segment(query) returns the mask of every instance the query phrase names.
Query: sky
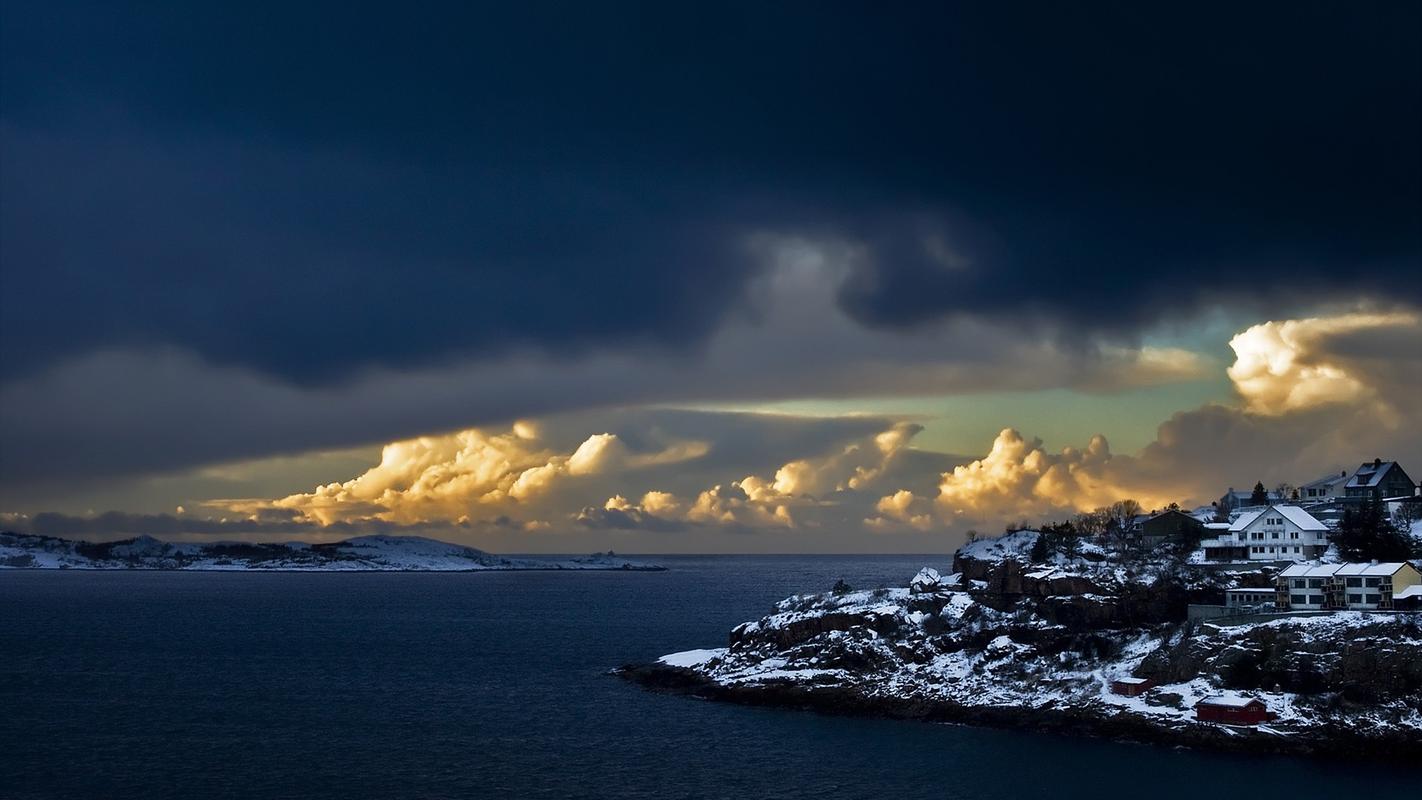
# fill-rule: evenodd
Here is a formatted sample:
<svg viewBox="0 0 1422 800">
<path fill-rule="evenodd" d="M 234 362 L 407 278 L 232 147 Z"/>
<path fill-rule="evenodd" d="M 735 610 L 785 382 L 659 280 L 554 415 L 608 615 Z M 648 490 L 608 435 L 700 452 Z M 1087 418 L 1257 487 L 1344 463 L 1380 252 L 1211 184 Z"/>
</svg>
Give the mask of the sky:
<svg viewBox="0 0 1422 800">
<path fill-rule="evenodd" d="M 1413 3 L 1003 3 L 433 4 L 414 9 L 358 4 L 113 4 L 0 2 L 0 527 L 72 538 L 333 539 L 374 532 L 428 535 L 503 552 L 942 552 L 1014 521 L 1058 519 L 1129 496 L 1149 507 L 1206 504 L 1232 486 L 1298 484 L 1381 456 L 1422 472 L 1422 273 L 1422 10 Z"/>
</svg>

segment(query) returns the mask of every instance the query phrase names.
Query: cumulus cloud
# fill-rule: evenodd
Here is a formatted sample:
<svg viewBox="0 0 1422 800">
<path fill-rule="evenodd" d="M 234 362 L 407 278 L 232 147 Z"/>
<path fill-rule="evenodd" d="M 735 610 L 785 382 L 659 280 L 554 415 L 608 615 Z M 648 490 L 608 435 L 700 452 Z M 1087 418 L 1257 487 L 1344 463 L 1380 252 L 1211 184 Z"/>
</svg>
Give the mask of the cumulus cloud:
<svg viewBox="0 0 1422 800">
<path fill-rule="evenodd" d="M 892 494 L 882 497 L 875 505 L 876 516 L 865 518 L 865 524 L 872 530 L 890 530 L 897 526 L 905 526 L 918 530 L 930 530 L 939 524 L 932 512 L 932 505 L 930 501 L 917 496 L 909 490 L 901 489 Z"/>
<path fill-rule="evenodd" d="M 827 508 L 853 508 L 855 498 L 864 501 L 870 496 L 859 491 L 868 489 L 898 461 L 924 426 L 911 422 L 898 422 L 882 432 L 851 442 L 826 455 L 796 459 L 782 464 L 769 478 L 754 474 L 700 491 L 687 502 L 666 491 L 650 491 L 636 504 L 619 495 L 609 498 L 601 508 L 587 507 L 578 514 L 578 521 L 591 527 L 649 528 L 653 524 L 670 525 L 678 523 L 746 529 L 820 527 Z"/>
<path fill-rule="evenodd" d="M 990 529 L 1004 521 L 1060 517 L 1130 497 L 1152 508 L 1171 502 L 1208 502 L 1230 485 L 1300 483 L 1377 456 L 1422 464 L 1422 417 L 1412 399 L 1422 394 L 1422 354 L 1417 313 L 1348 312 L 1252 325 L 1233 339 L 1237 359 L 1227 372 L 1237 389 L 1236 403 L 1214 403 L 1176 413 L 1159 425 L 1154 441 L 1133 454 L 1114 453 L 1103 434 L 1060 450 L 1010 427 L 1002 430 L 980 458 L 959 458 L 912 445 L 924 426 L 917 422 L 865 417 L 817 418 L 663 410 L 624 410 L 613 416 L 564 415 L 396 441 L 384 446 L 378 464 L 351 478 L 293 494 L 209 503 L 230 521 L 201 520 L 189 502 L 179 525 L 172 516 L 150 520 L 156 531 L 212 527 L 212 532 L 295 530 L 413 529 L 421 525 L 478 531 L 579 530 L 590 536 L 634 537 L 692 530 L 760 533 L 783 542 L 839 541 L 871 530 L 885 543 L 897 536 L 957 535 L 970 526 Z M 81 530 L 108 523 L 132 531 L 138 523 L 119 516 L 46 521 L 46 525 Z"/>
<path fill-rule="evenodd" d="M 634 452 L 614 433 L 591 434 L 571 454 L 554 453 L 541 442 L 536 424 L 521 420 L 501 434 L 472 428 L 445 435 L 423 437 L 390 443 L 383 448 L 380 463 L 352 480 L 327 484 L 310 491 L 271 500 L 214 500 L 212 505 L 247 514 L 272 509 L 292 512 L 296 519 L 327 525 L 343 521 L 369 519 L 406 524 L 467 519 L 477 509 L 509 510 L 549 492 L 561 482 L 580 477 L 635 470 L 699 458 L 709 449 L 705 442 L 679 441 L 652 452 Z"/>
<path fill-rule="evenodd" d="M 1238 358 L 1227 370 L 1239 396 L 1239 406 L 1212 404 L 1174 414 L 1159 426 L 1155 439 L 1135 455 L 1113 455 L 1106 438 L 1098 433 L 1083 448 L 1067 447 L 1056 453 L 1013 429 L 1002 430 L 987 455 L 943 474 L 933 506 L 937 517 L 946 523 L 993 522 L 1023 518 L 1031 520 L 1099 507 L 1124 498 L 1134 498 L 1150 509 L 1170 502 L 1207 503 L 1232 485 L 1301 483 L 1379 456 L 1413 463 L 1422 458 L 1422 416 L 1415 398 L 1422 396 L 1422 316 L 1414 312 L 1347 312 L 1328 316 L 1264 322 L 1239 333 L 1230 342 Z M 901 526 L 928 527 L 926 498 L 901 490 L 883 497 L 866 523 L 875 530 Z"/>
<path fill-rule="evenodd" d="M 1416 401 L 1380 393 L 1379 381 L 1369 373 L 1378 368 L 1369 362 L 1380 357 L 1388 370 L 1416 368 L 1417 353 L 1422 352 L 1422 315 L 1410 312 L 1378 313 L 1356 313 L 1269 322 L 1254 325 L 1230 339 L 1237 360 L 1227 370 L 1248 411 L 1274 416 L 1323 406 L 1363 402 L 1371 408 L 1385 413 L 1394 414 L 1397 403 Z"/>
<path fill-rule="evenodd" d="M 947 518 L 961 517 L 975 520 L 1024 517 L 1032 519 L 1056 512 L 1089 510 L 1132 495 L 1147 506 L 1162 502 L 1164 496 L 1154 493 L 1147 487 L 1129 482 L 1130 458 L 1122 460 L 1113 455 L 1104 435 L 1093 436 L 1084 448 L 1067 447 L 1056 453 L 1048 452 L 1040 439 L 1026 439 L 1017 430 L 1005 429 L 996 438 L 987 456 L 943 475 L 936 503 Z"/>
</svg>

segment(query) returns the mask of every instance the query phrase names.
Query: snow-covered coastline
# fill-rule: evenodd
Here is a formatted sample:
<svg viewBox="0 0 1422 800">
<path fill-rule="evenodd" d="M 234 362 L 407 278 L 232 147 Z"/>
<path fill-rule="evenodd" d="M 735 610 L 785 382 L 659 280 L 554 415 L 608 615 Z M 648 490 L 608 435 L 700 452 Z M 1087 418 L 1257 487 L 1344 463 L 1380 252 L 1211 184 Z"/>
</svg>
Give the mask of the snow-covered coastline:
<svg viewBox="0 0 1422 800">
<path fill-rule="evenodd" d="M 787 597 L 766 617 L 734 627 L 727 646 L 668 654 L 652 664 L 628 665 L 620 674 L 649 688 L 747 704 L 799 707 L 821 711 L 1052 730 L 1166 744 L 1265 752 L 1300 752 L 1395 761 L 1422 758 L 1422 635 L 1417 616 L 1355 613 L 1227 623 L 1185 621 L 1184 605 L 1252 576 L 1221 576 L 1170 567 L 1127 569 L 1107 564 L 1030 563 L 1028 542 L 998 539 L 961 550 L 948 577 L 926 568 L 905 587 Z M 1257 727 L 1197 722 L 1193 705 L 1206 697 L 1262 700 L 1277 718 Z M 1112 682 L 1124 678 L 1147 679 L 1155 686 L 1137 697 L 1113 693 Z"/>
<path fill-rule="evenodd" d="M 368 535 L 330 543 L 165 542 L 148 536 L 113 542 L 93 543 L 26 534 L 0 533 L 0 569 L 145 570 L 327 572 L 385 571 L 444 572 L 531 570 L 601 570 L 662 571 L 663 566 L 621 557 L 609 552 L 569 558 L 503 557 L 472 548 L 417 536 Z"/>
</svg>

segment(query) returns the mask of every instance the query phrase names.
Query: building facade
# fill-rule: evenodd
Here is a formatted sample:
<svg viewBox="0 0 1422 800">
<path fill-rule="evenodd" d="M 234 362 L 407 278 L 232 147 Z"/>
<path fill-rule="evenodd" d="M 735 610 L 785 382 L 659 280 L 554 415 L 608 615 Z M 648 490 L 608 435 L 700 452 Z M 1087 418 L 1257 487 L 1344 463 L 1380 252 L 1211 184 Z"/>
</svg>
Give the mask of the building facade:
<svg viewBox="0 0 1422 800">
<path fill-rule="evenodd" d="M 1422 574 L 1408 562 L 1388 562 L 1384 563 L 1355 563 L 1319 565 L 1299 564 L 1290 566 L 1282 570 L 1277 580 L 1275 604 L 1282 609 L 1325 610 L 1392 610 L 1396 608 L 1395 600 L 1414 597 L 1421 591 Z"/>
<path fill-rule="evenodd" d="M 1345 483 L 1344 490 L 1346 498 L 1362 500 L 1366 499 L 1382 500 L 1389 498 L 1412 497 L 1417 493 L 1417 486 L 1397 462 L 1376 459 L 1372 462 L 1362 464 Z"/>
<path fill-rule="evenodd" d="M 1276 504 L 1258 510 L 1245 512 L 1236 518 L 1226 531 L 1220 531 L 1215 538 L 1206 539 L 1202 542 L 1207 560 L 1304 561 L 1319 558 L 1328 547 L 1328 527 L 1299 506 Z"/>
<path fill-rule="evenodd" d="M 1345 487 L 1349 477 L 1348 472 L 1344 471 L 1328 475 L 1300 486 L 1297 490 L 1299 503 L 1308 504 L 1330 502 L 1345 496 Z"/>
</svg>

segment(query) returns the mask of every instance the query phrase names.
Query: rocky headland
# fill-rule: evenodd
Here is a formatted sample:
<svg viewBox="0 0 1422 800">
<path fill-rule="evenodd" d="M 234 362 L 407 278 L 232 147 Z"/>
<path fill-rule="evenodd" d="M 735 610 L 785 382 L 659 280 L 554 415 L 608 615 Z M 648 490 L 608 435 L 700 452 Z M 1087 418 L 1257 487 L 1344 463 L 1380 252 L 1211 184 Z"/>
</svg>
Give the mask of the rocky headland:
<svg viewBox="0 0 1422 800">
<path fill-rule="evenodd" d="M 624 666 L 617 673 L 650 689 L 738 703 L 809 709 L 824 712 L 1067 732 L 1178 746 L 1422 763 L 1422 628 L 1417 615 L 1340 612 L 1328 615 L 1200 622 L 1186 620 L 1189 603 L 1220 603 L 1225 587 L 1274 585 L 1270 569 L 1217 573 L 1175 558 L 1127 563 L 1103 551 L 1043 555 L 1035 532 L 1025 531 L 973 543 L 957 552 L 949 576 L 925 567 L 905 588 L 849 589 L 786 598 L 769 615 L 733 628 L 725 647 L 670 654 L 653 663 Z M 1261 699 L 1276 718 L 1257 727 L 1198 722 L 1193 705 L 1206 697 Z M 1111 684 L 1121 678 L 1148 679 L 1154 687 L 1135 697 L 1114 693 Z"/>
</svg>

